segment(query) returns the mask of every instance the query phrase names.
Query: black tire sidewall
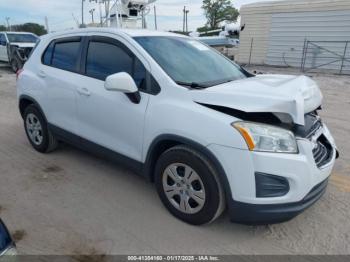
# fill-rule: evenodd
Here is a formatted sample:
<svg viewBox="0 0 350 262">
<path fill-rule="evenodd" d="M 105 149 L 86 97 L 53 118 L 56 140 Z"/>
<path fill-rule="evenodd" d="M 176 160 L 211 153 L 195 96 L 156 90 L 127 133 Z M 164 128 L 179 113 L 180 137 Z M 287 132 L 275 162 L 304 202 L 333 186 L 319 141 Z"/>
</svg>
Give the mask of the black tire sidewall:
<svg viewBox="0 0 350 262">
<path fill-rule="evenodd" d="M 199 225 L 211 222 L 218 210 L 220 203 L 220 198 L 219 187 L 212 171 L 212 170 L 202 158 L 184 149 L 177 149 L 173 150 L 169 150 L 160 157 L 157 163 L 155 171 L 155 182 L 160 199 L 168 210 L 176 217 L 190 224 Z M 201 178 L 205 189 L 206 199 L 204 206 L 200 211 L 194 214 L 187 214 L 183 213 L 172 205 L 165 194 L 163 187 L 162 179 L 164 171 L 167 167 L 174 163 L 181 163 L 190 166 Z"/>
<path fill-rule="evenodd" d="M 48 132 L 47 123 L 41 112 L 33 105 L 29 105 L 26 109 L 24 113 L 24 126 L 27 137 L 30 143 L 33 147 L 33 148 L 39 152 L 44 153 L 46 152 L 49 146 L 49 139 Z M 32 142 L 28 133 L 26 123 L 27 115 L 31 113 L 35 115 L 39 121 L 41 125 L 42 129 L 43 140 L 41 144 L 40 145 L 36 145 L 36 144 Z"/>
</svg>

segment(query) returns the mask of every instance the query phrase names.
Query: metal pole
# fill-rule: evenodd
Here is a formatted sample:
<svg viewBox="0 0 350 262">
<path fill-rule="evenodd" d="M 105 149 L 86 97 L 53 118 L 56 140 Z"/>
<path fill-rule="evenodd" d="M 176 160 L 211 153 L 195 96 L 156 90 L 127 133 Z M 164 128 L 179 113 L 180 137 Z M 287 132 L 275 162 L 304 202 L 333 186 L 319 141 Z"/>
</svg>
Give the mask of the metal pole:
<svg viewBox="0 0 350 262">
<path fill-rule="evenodd" d="M 81 12 L 82 14 L 82 25 L 80 26 L 84 27 L 84 1 L 86 0 L 82 0 Z"/>
<path fill-rule="evenodd" d="M 301 62 L 300 69 L 302 72 L 303 68 L 303 65 L 305 53 L 306 42 L 307 40 L 305 37 L 304 42 L 302 53 Z"/>
<path fill-rule="evenodd" d="M 154 5 L 154 16 L 155 30 L 158 30 L 157 23 L 157 18 L 156 5 Z"/>
<path fill-rule="evenodd" d="M 12 31 L 11 28 L 10 21 L 9 23 L 10 17 L 6 17 L 5 19 L 6 19 L 9 32 L 10 31 Z"/>
<path fill-rule="evenodd" d="M 101 7 L 102 2 L 100 0 L 99 4 L 99 8 L 100 20 L 100 26 L 102 27 L 103 26 L 102 11 L 102 5 Z"/>
<path fill-rule="evenodd" d="M 344 52 L 342 59 L 341 70 L 340 68 L 340 73 L 341 75 L 343 70 L 344 64 L 344 63 L 347 51 L 348 43 L 350 42 L 346 42 Z"/>
<path fill-rule="evenodd" d="M 252 64 L 251 63 L 252 50 L 253 46 L 254 38 L 251 39 L 250 53 L 249 57 L 249 61 L 248 65 Z"/>
<path fill-rule="evenodd" d="M 92 18 L 92 22 L 94 25 L 94 14 L 95 8 L 94 8 L 90 10 L 89 11 L 90 15 L 91 13 Z"/>
<path fill-rule="evenodd" d="M 185 18 L 186 6 L 184 6 L 183 13 L 183 32 L 185 32 Z"/>
<path fill-rule="evenodd" d="M 188 32 L 188 16 L 189 10 L 186 10 L 186 32 Z"/>
<path fill-rule="evenodd" d="M 303 62 L 302 67 L 302 72 L 305 72 L 305 66 L 307 57 L 309 42 L 307 39 L 306 44 L 306 45 L 305 49 Z"/>
<path fill-rule="evenodd" d="M 48 18 L 49 17 L 45 16 L 45 24 L 47 32 L 48 33 L 49 33 L 49 29 Z"/>
</svg>

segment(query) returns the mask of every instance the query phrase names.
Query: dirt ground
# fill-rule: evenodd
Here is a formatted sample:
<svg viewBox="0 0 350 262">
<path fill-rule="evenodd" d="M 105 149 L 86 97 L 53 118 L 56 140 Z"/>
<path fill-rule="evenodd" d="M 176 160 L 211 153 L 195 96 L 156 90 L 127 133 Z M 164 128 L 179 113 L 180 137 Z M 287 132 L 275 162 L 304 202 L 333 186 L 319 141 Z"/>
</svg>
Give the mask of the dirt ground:
<svg viewBox="0 0 350 262">
<path fill-rule="evenodd" d="M 246 226 L 230 223 L 226 214 L 211 225 L 197 227 L 188 225 L 172 217 L 162 205 L 152 184 L 120 167 L 66 145 L 62 146 L 56 152 L 46 155 L 35 152 L 28 143 L 17 108 L 15 84 L 15 75 L 5 68 L 0 69 L 0 215 L 16 238 L 19 252 L 23 254 L 220 254 L 350 254 L 350 112 L 350 77 L 333 75 L 311 75 L 319 84 L 325 97 L 324 108 L 321 114 L 336 139 L 341 156 L 337 162 L 327 191 L 323 198 L 312 207 L 288 223 L 266 226 Z M 292 70 L 258 67 L 259 71 L 275 73 L 300 73 Z"/>
</svg>

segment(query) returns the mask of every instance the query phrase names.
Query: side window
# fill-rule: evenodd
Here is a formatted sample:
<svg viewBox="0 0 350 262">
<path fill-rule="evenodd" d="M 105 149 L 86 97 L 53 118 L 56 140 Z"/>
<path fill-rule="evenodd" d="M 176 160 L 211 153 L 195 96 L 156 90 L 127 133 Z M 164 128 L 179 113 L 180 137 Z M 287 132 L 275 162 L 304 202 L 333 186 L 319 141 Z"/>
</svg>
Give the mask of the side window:
<svg viewBox="0 0 350 262">
<path fill-rule="evenodd" d="M 119 46 L 108 43 L 100 42 L 90 42 L 89 44 L 87 57 L 86 64 L 86 75 L 95 78 L 102 80 L 105 80 L 107 76 L 115 73 L 124 72 L 128 73 L 132 76 L 133 58 L 121 48 Z"/>
<path fill-rule="evenodd" d="M 4 34 L 0 34 L 0 44 L 2 45 L 6 45 L 6 41 L 5 36 Z"/>
<path fill-rule="evenodd" d="M 51 65 L 54 67 L 65 70 L 72 71 L 76 71 L 77 62 L 79 55 L 80 42 L 76 41 L 72 42 L 59 42 L 55 43 L 54 49 L 53 52 Z"/>
<path fill-rule="evenodd" d="M 125 49 L 117 45 L 111 43 L 92 41 L 89 44 L 86 63 L 86 75 L 95 78 L 105 81 L 106 77 L 115 73 L 124 72 L 129 73 L 133 78 L 139 89 L 144 90 L 146 89 L 146 70 L 142 63 L 134 56 L 126 51 Z"/>
<path fill-rule="evenodd" d="M 46 65 L 51 65 L 52 60 L 52 56 L 53 52 L 54 42 L 51 42 L 50 44 L 45 51 L 42 57 L 42 63 Z"/>
</svg>

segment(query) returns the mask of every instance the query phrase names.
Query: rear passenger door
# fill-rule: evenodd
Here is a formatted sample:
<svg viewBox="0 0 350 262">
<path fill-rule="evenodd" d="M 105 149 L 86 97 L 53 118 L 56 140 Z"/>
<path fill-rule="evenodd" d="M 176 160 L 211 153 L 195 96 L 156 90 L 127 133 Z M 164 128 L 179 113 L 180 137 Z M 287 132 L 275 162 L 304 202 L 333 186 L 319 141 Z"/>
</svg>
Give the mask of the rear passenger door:
<svg viewBox="0 0 350 262">
<path fill-rule="evenodd" d="M 80 69 L 80 65 L 82 42 L 82 36 L 57 39 L 50 43 L 42 58 L 42 66 L 39 68 L 38 75 L 45 83 L 47 90 L 47 97 L 46 101 L 45 112 L 48 122 L 56 127 L 60 128 L 75 134 L 77 130 L 77 106 L 76 108 L 77 90 L 81 77 L 78 73 Z"/>
<path fill-rule="evenodd" d="M 141 161 L 143 140 L 144 122 L 145 114 L 149 99 L 149 94 L 143 91 L 146 85 L 146 77 L 147 71 L 145 65 L 137 58 L 135 54 L 120 41 L 110 37 L 92 36 L 87 39 L 85 46 L 84 67 L 82 72 L 85 76 L 79 84 L 80 91 L 78 97 L 78 118 L 79 134 L 85 139 L 135 160 Z M 141 100 L 139 104 L 134 103 L 122 92 L 107 91 L 104 87 L 104 82 L 107 76 L 121 72 L 129 73 L 133 78 L 141 91 Z"/>
</svg>

